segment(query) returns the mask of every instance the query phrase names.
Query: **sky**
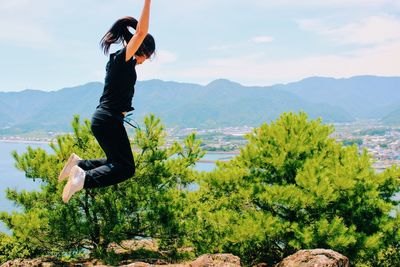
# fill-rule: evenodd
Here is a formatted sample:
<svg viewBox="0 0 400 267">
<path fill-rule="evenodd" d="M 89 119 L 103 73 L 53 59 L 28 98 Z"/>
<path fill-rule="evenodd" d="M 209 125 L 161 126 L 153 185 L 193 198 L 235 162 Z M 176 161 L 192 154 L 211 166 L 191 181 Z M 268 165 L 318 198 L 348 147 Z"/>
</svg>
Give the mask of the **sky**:
<svg viewBox="0 0 400 267">
<path fill-rule="evenodd" d="M 400 0 L 165 0 L 152 0 L 149 32 L 155 37 L 157 49 L 155 58 L 137 67 L 138 80 L 159 79 L 169 81 L 196 83 L 205 85 L 216 79 L 224 78 L 246 85 L 268 85 L 293 82 L 312 76 L 319 76 L 340 78 L 361 75 L 400 76 Z M 131 16 L 139 18 L 144 0 L 0 0 L 0 91 L 21 91 L 25 89 L 52 91 L 96 81 L 104 82 L 105 68 L 108 57 L 100 50 L 99 41 L 117 19 L 124 16 Z M 112 45 L 111 52 L 120 49 L 122 45 Z"/>
</svg>

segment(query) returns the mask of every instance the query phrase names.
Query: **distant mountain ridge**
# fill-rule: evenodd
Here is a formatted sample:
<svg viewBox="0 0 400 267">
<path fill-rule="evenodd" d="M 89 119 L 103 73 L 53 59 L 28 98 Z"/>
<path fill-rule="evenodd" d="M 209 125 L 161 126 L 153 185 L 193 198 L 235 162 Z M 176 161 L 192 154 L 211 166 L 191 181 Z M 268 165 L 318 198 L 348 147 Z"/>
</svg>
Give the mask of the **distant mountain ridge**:
<svg viewBox="0 0 400 267">
<path fill-rule="evenodd" d="M 273 87 L 294 93 L 311 102 L 326 103 L 342 108 L 356 118 L 363 119 L 380 119 L 387 115 L 391 112 L 400 107 L 400 77 L 357 76 L 356 77 L 335 79 L 334 78 L 314 77 L 304 79 L 298 82 L 275 86 Z"/>
<path fill-rule="evenodd" d="M 383 118 L 400 107 L 399 103 L 400 97 L 400 77 L 357 76 L 352 78 L 340 79 L 313 77 L 294 83 L 262 87 L 258 86 L 243 86 L 238 83 L 223 79 L 216 80 L 205 86 L 195 84 L 156 80 L 142 81 L 137 81 L 133 103 L 135 109 L 134 116 L 137 121 L 141 121 L 142 117 L 151 112 L 161 117 L 164 123 L 169 127 L 175 126 L 182 127 L 197 127 L 202 128 L 245 125 L 254 126 L 276 119 L 282 112 L 303 110 L 309 114 L 310 118 L 322 117 L 324 122 L 347 122 L 352 121 L 356 118 Z M 99 82 L 92 82 L 80 86 L 64 88 L 60 90 L 48 92 L 30 89 L 18 92 L 0 92 L 0 134 L 14 134 L 23 133 L 35 130 L 56 131 L 71 131 L 70 123 L 74 114 L 78 114 L 83 118 L 91 118 L 103 90 L 103 84 Z"/>
</svg>

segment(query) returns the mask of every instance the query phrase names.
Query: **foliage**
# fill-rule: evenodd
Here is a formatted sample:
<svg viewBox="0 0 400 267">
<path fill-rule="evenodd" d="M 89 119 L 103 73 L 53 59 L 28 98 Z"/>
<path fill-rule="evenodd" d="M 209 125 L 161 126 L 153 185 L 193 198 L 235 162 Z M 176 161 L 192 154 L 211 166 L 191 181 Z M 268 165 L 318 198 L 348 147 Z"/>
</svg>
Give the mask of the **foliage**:
<svg viewBox="0 0 400 267">
<path fill-rule="evenodd" d="M 357 146 L 344 146 L 329 136 L 333 131 L 333 126 L 322 125 L 320 119 L 309 121 L 306 114 L 285 113 L 274 123 L 262 125 L 247 136 L 248 144 L 242 148 L 239 156 L 226 163 L 220 162 L 217 169 L 199 177 L 200 190 L 192 193 L 193 205 L 188 206 L 186 210 L 188 234 L 187 238 L 199 252 L 229 252 L 239 256 L 244 264 L 253 264 L 259 262 L 275 263 L 300 249 L 331 248 L 349 257 L 352 263 L 362 263 L 384 253 L 391 253 L 399 247 L 400 236 L 399 229 L 399 214 L 389 215 L 400 202 L 393 199 L 395 193 L 400 191 L 400 167 L 394 166 L 381 173 L 376 173 L 371 165 L 372 161 L 366 150 L 359 154 Z"/>
<path fill-rule="evenodd" d="M 343 145 L 348 146 L 354 145 L 355 144 L 359 146 L 363 144 L 363 140 L 361 139 L 353 139 L 349 140 L 343 140 Z"/>
<path fill-rule="evenodd" d="M 384 128 L 382 129 L 370 129 L 364 130 L 359 132 L 358 134 L 362 136 L 368 135 L 375 136 L 385 135 L 388 131 L 390 129 Z"/>
<path fill-rule="evenodd" d="M 77 115 L 72 122 L 74 134 L 57 137 L 57 143 L 51 144 L 54 154 L 48 154 L 42 149 L 29 148 L 22 154 L 13 153 L 17 168 L 24 171 L 28 179 L 38 179 L 42 182 L 41 191 L 33 192 L 7 190 L 7 197 L 24 209 L 21 213 L 1 213 L 0 218 L 13 232 L 12 236 L 0 234 L 0 261 L 20 257 L 33 257 L 41 255 L 53 255 L 65 258 L 81 255 L 84 250 L 115 265 L 121 258 L 107 250 L 110 243 L 134 238 L 149 238 L 157 241 L 159 256 L 174 260 L 191 254 L 182 253 L 182 248 L 191 247 L 194 254 L 226 252 L 238 255 L 245 266 L 260 262 L 273 264 L 300 249 L 331 248 L 349 257 L 353 265 L 360 266 L 399 266 L 400 223 L 399 202 L 393 196 L 400 191 L 400 168 L 395 165 L 378 174 L 372 167 L 372 160 L 365 149 L 360 154 L 356 145 L 346 146 L 330 137 L 334 130 L 332 126 L 322 124 L 320 119 L 310 121 L 304 112 L 297 114 L 284 112 L 278 120 L 269 124 L 264 123 L 246 136 L 248 142 L 241 150 L 239 155 L 228 162 L 219 162 L 216 169 L 210 172 L 197 172 L 192 167 L 204 154 L 194 133 L 189 135 L 182 144 L 165 145 L 165 131 L 159 120 L 152 115 L 144 119 L 145 128 L 136 130 L 132 146 L 137 167 L 135 177 L 115 186 L 79 191 L 66 205 L 60 200 L 64 183 L 57 183 L 57 176 L 69 155 L 74 152 L 86 159 L 105 157 L 90 131 L 89 121 L 80 126 Z M 188 190 L 193 183 L 199 185 L 199 190 Z M 135 252 L 150 256 L 149 252 Z"/>
<path fill-rule="evenodd" d="M 122 183 L 108 187 L 82 190 L 75 194 L 67 204 L 63 203 L 61 197 L 65 182 L 58 183 L 57 177 L 70 154 L 74 152 L 84 159 L 99 158 L 106 157 L 91 132 L 89 120 L 85 120 L 84 125 L 80 125 L 79 116 L 75 116 L 72 123 L 73 134 L 58 136 L 56 142 L 49 144 L 55 153 L 49 154 L 43 149 L 28 147 L 26 153 L 19 154 L 13 150 L 17 168 L 24 171 L 27 178 L 40 180 L 42 190 L 30 192 L 7 189 L 7 198 L 13 201 L 22 208 L 22 212 L 9 214 L 2 211 L 0 218 L 13 232 L 13 236 L 1 235 L 1 243 L 2 261 L 19 257 L 35 257 L 41 255 L 53 255 L 59 257 L 79 255 L 88 250 L 92 256 L 106 259 L 110 258 L 107 249 L 110 243 L 114 242 L 118 243 L 125 239 L 144 238 L 151 238 L 160 242 L 160 248 L 165 247 L 167 252 L 176 250 L 179 240 L 174 234 L 177 223 L 175 217 L 176 206 L 182 203 L 174 199 L 182 197 L 179 188 L 187 185 L 193 181 L 193 165 L 204 153 L 199 148 L 200 142 L 196 140 L 195 134 L 188 135 L 183 145 L 176 143 L 169 147 L 165 147 L 165 132 L 160 120 L 151 115 L 144 119 L 144 129 L 137 129 L 132 148 L 136 165 L 136 173 L 134 177 Z"/>
</svg>

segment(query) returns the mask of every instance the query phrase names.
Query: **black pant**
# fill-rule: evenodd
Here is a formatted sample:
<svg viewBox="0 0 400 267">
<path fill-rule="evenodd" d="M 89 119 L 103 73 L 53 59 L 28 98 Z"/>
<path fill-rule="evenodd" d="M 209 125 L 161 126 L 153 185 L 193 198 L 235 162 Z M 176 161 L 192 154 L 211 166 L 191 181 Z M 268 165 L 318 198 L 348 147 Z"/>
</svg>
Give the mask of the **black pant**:
<svg viewBox="0 0 400 267">
<path fill-rule="evenodd" d="M 135 175 L 135 164 L 130 144 L 123 120 L 124 116 L 122 113 L 117 113 L 108 111 L 98 107 L 92 117 L 91 124 L 91 130 L 101 147 L 105 153 L 107 158 L 87 160 L 80 160 L 78 166 L 84 170 L 86 174 L 85 179 L 84 188 L 92 188 L 103 187 L 119 183 Z"/>
</svg>

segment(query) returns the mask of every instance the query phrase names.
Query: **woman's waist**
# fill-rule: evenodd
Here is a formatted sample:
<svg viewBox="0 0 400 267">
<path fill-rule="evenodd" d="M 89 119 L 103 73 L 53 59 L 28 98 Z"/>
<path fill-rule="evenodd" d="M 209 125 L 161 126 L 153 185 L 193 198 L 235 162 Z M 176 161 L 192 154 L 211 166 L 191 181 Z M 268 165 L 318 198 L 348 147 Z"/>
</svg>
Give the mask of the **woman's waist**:
<svg viewBox="0 0 400 267">
<path fill-rule="evenodd" d="M 115 116 L 117 116 L 123 118 L 124 118 L 127 112 L 125 111 L 119 111 L 105 107 L 101 106 L 99 106 L 96 108 L 96 112 L 105 113 Z"/>
<path fill-rule="evenodd" d="M 121 110 L 122 109 L 114 109 L 104 105 L 101 105 L 101 104 L 97 106 L 96 109 L 97 110 L 108 112 L 115 115 L 122 115 L 123 117 L 129 112 L 134 110 L 133 106 L 127 109 L 126 108 Z"/>
</svg>

